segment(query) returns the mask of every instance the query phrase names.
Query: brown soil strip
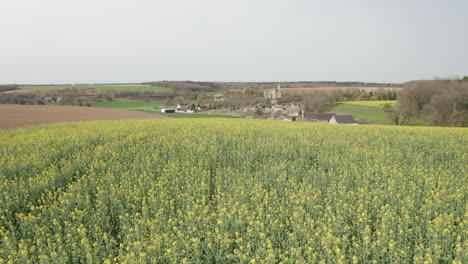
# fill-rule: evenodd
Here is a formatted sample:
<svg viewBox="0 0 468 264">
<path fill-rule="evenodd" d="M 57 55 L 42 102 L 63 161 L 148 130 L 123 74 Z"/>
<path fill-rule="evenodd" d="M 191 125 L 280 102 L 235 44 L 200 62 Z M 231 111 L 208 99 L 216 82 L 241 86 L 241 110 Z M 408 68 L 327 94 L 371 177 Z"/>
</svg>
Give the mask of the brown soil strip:
<svg viewBox="0 0 468 264">
<path fill-rule="evenodd" d="M 169 118 L 165 116 L 155 114 L 119 109 L 111 109 L 87 107 L 67 106 L 24 105 L 0 105 L 0 129 L 10 129 L 38 125 L 48 123 L 68 122 L 77 121 L 104 120 L 142 119 L 152 119 Z"/>
</svg>

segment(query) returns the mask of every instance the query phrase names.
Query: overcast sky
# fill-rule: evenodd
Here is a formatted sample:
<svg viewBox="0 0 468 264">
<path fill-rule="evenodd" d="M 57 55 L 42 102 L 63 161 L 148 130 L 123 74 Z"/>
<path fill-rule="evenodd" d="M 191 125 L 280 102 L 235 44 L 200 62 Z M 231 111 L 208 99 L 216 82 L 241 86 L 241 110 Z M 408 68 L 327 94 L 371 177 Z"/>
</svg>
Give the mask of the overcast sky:
<svg viewBox="0 0 468 264">
<path fill-rule="evenodd" d="M 468 75 L 468 1 L 464 0 L 345 0 L 341 1 L 285 0 L 112 0 L 0 0 L 0 83 L 81 83 L 136 82 L 163 80 L 228 81 L 318 81 L 323 80 L 379 82 L 403 82 L 409 80 Z"/>
</svg>

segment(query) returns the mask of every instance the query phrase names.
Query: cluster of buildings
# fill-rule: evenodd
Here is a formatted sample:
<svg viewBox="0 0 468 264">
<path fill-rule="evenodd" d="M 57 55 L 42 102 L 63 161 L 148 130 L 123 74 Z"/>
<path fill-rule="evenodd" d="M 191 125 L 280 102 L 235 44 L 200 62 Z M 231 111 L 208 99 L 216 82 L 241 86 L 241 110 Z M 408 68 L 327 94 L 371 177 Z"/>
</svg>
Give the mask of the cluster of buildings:
<svg viewBox="0 0 468 264">
<path fill-rule="evenodd" d="M 282 115 L 290 117 L 294 117 L 293 116 L 297 117 L 302 114 L 301 106 L 297 104 L 293 103 L 289 104 L 284 104 L 280 105 L 278 104 L 273 105 L 270 107 L 263 107 L 252 105 L 247 106 L 243 108 L 243 112 L 248 114 L 249 113 L 255 113 L 260 112 L 264 115 L 268 115 L 277 116 Z"/>
<path fill-rule="evenodd" d="M 279 99 L 282 97 L 281 85 L 279 83 L 276 88 L 268 89 L 264 89 L 264 98 L 267 99 L 268 105 L 262 104 L 245 106 L 242 110 L 243 114 L 246 118 L 258 118 L 271 120 L 294 121 L 323 123 L 338 124 L 357 124 L 357 123 L 352 115 L 339 115 L 335 113 L 304 113 L 304 106 L 296 103 L 278 104 Z M 167 113 L 173 113 L 177 112 L 184 113 L 191 113 L 210 109 L 209 104 L 193 104 L 179 103 L 176 108 L 163 108 L 160 112 Z M 213 95 L 214 102 L 226 101 L 224 94 Z M 244 88 L 241 92 L 245 92 Z"/>
<path fill-rule="evenodd" d="M 251 105 L 244 107 L 243 111 L 248 117 L 256 114 L 261 116 L 261 118 L 271 120 L 293 121 L 310 122 L 320 123 L 341 124 L 350 124 L 357 125 L 357 123 L 352 115 L 339 115 L 335 113 L 304 113 L 304 112 L 299 104 L 291 103 L 292 104 L 275 105 L 268 107 L 262 108 L 258 106 Z"/>
<path fill-rule="evenodd" d="M 161 112 L 164 113 L 173 113 L 177 112 L 182 113 L 192 113 L 196 112 L 209 110 L 210 108 L 209 104 L 199 104 L 197 105 L 195 104 L 179 103 L 176 108 L 165 108 L 161 109 Z"/>
<path fill-rule="evenodd" d="M 297 121 L 312 122 L 320 123 L 341 124 L 348 124 L 355 125 L 359 124 L 357 123 L 352 115 L 338 115 L 334 113 L 310 113 L 306 114 L 303 114 L 301 118 Z"/>
<path fill-rule="evenodd" d="M 310 113 L 308 114 L 304 114 L 299 118 L 298 118 L 294 121 L 305 122 L 324 123 L 335 124 L 339 124 L 358 125 L 358 123 L 357 123 L 352 115 L 338 115 L 334 113 Z M 267 118 L 270 120 L 293 121 L 293 119 L 285 117 L 286 116 L 279 116 L 275 117 Z"/>
<path fill-rule="evenodd" d="M 264 98 L 268 100 L 274 104 L 271 108 L 266 108 L 264 109 L 266 113 L 269 113 L 273 116 L 266 119 L 274 120 L 291 121 L 314 122 L 319 123 L 342 124 L 350 124 L 357 125 L 357 123 L 352 115 L 338 115 L 335 113 L 311 113 L 305 114 L 299 105 L 293 103 L 289 104 L 277 105 L 277 99 L 281 98 L 282 95 L 280 83 L 276 88 L 264 90 Z M 281 113 L 281 115 L 274 115 L 277 113 Z"/>
</svg>

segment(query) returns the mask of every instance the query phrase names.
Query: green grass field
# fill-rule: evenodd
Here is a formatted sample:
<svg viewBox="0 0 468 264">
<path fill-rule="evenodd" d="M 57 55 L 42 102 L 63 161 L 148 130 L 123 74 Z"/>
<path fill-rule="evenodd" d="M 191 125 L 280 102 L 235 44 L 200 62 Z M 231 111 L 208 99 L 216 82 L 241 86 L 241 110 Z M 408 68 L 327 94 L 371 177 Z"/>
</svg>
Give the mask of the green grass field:
<svg viewBox="0 0 468 264">
<path fill-rule="evenodd" d="M 19 89 L 23 90 L 46 91 L 53 91 L 71 89 L 71 90 L 88 89 L 97 89 L 104 92 L 111 91 L 152 91 L 169 92 L 173 90 L 170 88 L 154 86 L 144 85 L 78 85 L 74 86 L 70 85 L 35 85 L 33 86 L 20 86 Z"/>
<path fill-rule="evenodd" d="M 152 107 L 156 107 L 161 108 L 165 106 L 165 101 L 159 100 L 161 101 L 128 101 L 118 100 L 114 100 L 112 101 L 96 102 L 91 105 L 94 107 L 108 108 L 129 109 L 151 109 Z"/>
<path fill-rule="evenodd" d="M 92 104 L 93 107 L 110 108 L 124 109 L 128 110 L 132 110 L 150 113 L 163 115 L 168 116 L 174 118 L 238 118 L 238 116 L 224 115 L 215 114 L 189 113 L 161 113 L 160 108 L 165 108 L 165 101 L 151 101 L 147 102 L 143 101 L 125 101 L 115 100 L 113 101 L 97 102 Z M 195 103 L 195 100 L 186 100 L 185 103 Z M 153 107 L 158 107 L 158 110 L 153 110 Z M 170 107 L 175 107 L 175 105 L 171 105 Z"/>
<path fill-rule="evenodd" d="M 153 107 L 164 108 L 166 103 L 166 102 L 162 100 L 152 101 L 140 101 L 120 100 L 114 100 L 112 101 L 96 102 L 91 105 L 91 106 L 96 107 L 109 108 L 128 109 L 132 110 L 143 109 L 151 110 Z M 197 102 L 194 100 L 185 100 L 185 103 L 191 104 Z M 172 104 L 168 107 L 176 107 L 176 104 Z"/>
<path fill-rule="evenodd" d="M 345 102 L 333 104 L 327 106 L 322 109 L 322 112 L 335 112 L 338 114 L 350 114 L 354 116 L 358 123 L 382 124 L 385 125 L 391 124 L 390 120 L 388 120 L 387 115 L 383 110 L 383 106 L 387 103 L 393 105 L 394 105 L 396 101 L 351 101 L 349 102 Z"/>
<path fill-rule="evenodd" d="M 223 92 L 221 91 L 216 91 L 212 92 L 200 92 L 203 94 L 212 95 L 219 94 L 223 94 Z"/>
<path fill-rule="evenodd" d="M 156 110 L 149 110 L 141 109 L 143 110 L 138 110 L 136 111 L 151 113 L 162 115 L 174 118 L 240 118 L 239 116 L 221 115 L 211 114 L 191 113 L 161 113 L 160 111 Z"/>
<path fill-rule="evenodd" d="M 396 103 L 395 99 L 391 101 L 357 101 L 343 102 L 343 104 L 355 105 L 362 106 L 374 107 L 383 108 L 385 104 L 390 104 L 388 105 L 394 106 Z"/>
</svg>

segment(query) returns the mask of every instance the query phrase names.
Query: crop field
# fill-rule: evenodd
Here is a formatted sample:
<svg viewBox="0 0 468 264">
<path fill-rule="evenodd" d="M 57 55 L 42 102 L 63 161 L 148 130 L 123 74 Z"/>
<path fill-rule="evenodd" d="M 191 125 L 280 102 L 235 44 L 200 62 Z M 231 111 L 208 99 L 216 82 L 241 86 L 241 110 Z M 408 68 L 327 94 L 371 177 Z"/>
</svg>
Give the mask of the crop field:
<svg viewBox="0 0 468 264">
<path fill-rule="evenodd" d="M 20 105 L 0 104 L 0 129 L 11 129 L 30 126 L 35 126 L 50 123 L 68 122 L 77 121 L 104 120 L 144 119 L 168 118 L 167 117 L 153 113 L 151 114 L 133 111 L 129 111 L 120 109 L 107 109 L 88 107 L 48 105 Z"/>
<path fill-rule="evenodd" d="M 467 163 L 468 128 L 447 128 L 335 125 L 273 121 L 228 119 L 159 119 L 153 120 L 98 121 L 59 124 L 0 132 L 0 262 L 23 263 L 318 263 L 468 263 Z"/>
<path fill-rule="evenodd" d="M 97 102 L 92 103 L 92 107 L 107 108 L 129 109 L 152 109 L 153 107 L 164 108 L 165 106 L 165 101 L 161 100 L 157 101 L 139 101 L 119 100 L 115 100 L 111 101 L 107 101 Z"/>
<path fill-rule="evenodd" d="M 204 112 L 200 113 L 177 113 L 179 112 L 173 113 L 161 113 L 160 111 L 156 110 L 147 110 L 141 109 L 143 110 L 135 110 L 140 112 L 151 113 L 168 117 L 175 118 L 240 118 L 239 116 L 225 115 L 219 114 L 215 114 L 209 113 L 211 114 L 205 114 Z"/>
<path fill-rule="evenodd" d="M 160 109 L 165 107 L 165 101 L 162 100 L 158 101 L 135 101 L 115 100 L 112 101 L 96 102 L 92 104 L 93 107 L 106 108 L 111 108 L 131 110 L 148 113 L 161 115 L 170 117 L 175 118 L 239 118 L 239 116 L 236 116 L 224 114 L 219 114 L 211 110 L 208 114 L 206 111 L 199 113 L 161 113 Z M 197 102 L 194 100 L 185 100 L 184 102 L 189 104 Z M 153 107 L 158 107 L 158 109 L 154 110 Z M 175 108 L 176 105 L 169 106 Z"/>
<path fill-rule="evenodd" d="M 387 114 L 384 112 L 383 107 L 386 104 L 395 105 L 395 101 L 350 101 L 348 102 L 343 102 L 326 106 L 322 111 L 327 112 L 334 112 L 338 114 L 350 114 L 354 116 L 357 120 L 359 122 L 374 124 L 391 124 L 390 120 L 387 118 Z"/>
<path fill-rule="evenodd" d="M 138 101 L 132 100 L 134 101 L 126 100 L 111 100 L 113 101 L 108 101 L 96 102 L 92 104 L 93 107 L 108 108 L 129 109 L 133 110 L 140 109 L 146 109 L 148 110 L 154 108 L 152 107 L 164 108 L 166 104 L 167 103 L 163 100 L 149 101 Z M 196 105 L 196 100 L 184 100 L 184 103 L 190 104 L 195 103 Z M 170 102 L 172 103 L 168 106 L 175 108 L 177 105 L 177 103 Z"/>
<path fill-rule="evenodd" d="M 392 106 L 393 106 L 397 103 L 396 102 L 395 100 L 389 100 L 385 101 L 355 101 L 343 102 L 343 104 L 355 105 L 372 107 L 376 107 L 383 108 L 384 106 L 384 105 L 388 104 Z"/>
<path fill-rule="evenodd" d="M 19 86 L 19 89 L 23 90 L 44 91 L 50 91 L 65 90 L 94 89 L 105 92 L 110 91 L 154 91 L 169 92 L 173 90 L 171 88 L 154 86 L 146 85 L 137 85 L 139 84 L 131 85 L 101 85 L 75 85 L 74 86 L 70 85 L 37 85 L 23 86 Z"/>
</svg>

